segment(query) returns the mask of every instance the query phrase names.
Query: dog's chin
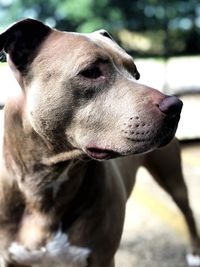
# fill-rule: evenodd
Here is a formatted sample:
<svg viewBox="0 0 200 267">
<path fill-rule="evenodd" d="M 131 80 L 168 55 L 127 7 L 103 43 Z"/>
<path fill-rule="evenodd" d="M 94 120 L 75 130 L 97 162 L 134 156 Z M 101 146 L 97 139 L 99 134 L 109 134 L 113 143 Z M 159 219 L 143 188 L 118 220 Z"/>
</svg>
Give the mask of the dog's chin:
<svg viewBox="0 0 200 267">
<path fill-rule="evenodd" d="M 84 150 L 89 157 L 96 160 L 106 160 L 125 156 L 142 154 L 147 153 L 158 148 L 165 146 L 173 139 L 175 133 L 175 129 L 174 131 L 168 131 L 168 133 L 167 134 L 163 132 L 158 135 L 151 138 L 144 139 L 130 140 L 128 142 L 124 142 L 124 140 L 118 143 L 122 145 L 119 147 L 115 147 L 110 145 L 108 146 L 90 145 L 86 146 Z"/>
<path fill-rule="evenodd" d="M 162 141 L 159 145 L 158 148 L 164 147 L 165 146 L 171 142 L 171 141 L 174 137 L 174 135 L 170 135 L 172 136 L 168 136 L 164 139 Z"/>
<path fill-rule="evenodd" d="M 94 159 L 99 160 L 106 160 L 122 156 L 120 154 L 120 153 L 111 149 L 107 149 L 98 147 L 92 147 L 88 146 L 86 149 L 86 152 L 88 156 Z"/>
<path fill-rule="evenodd" d="M 163 131 L 158 135 L 157 139 L 159 140 L 158 144 L 158 148 L 166 146 L 167 144 L 171 142 L 171 141 L 175 136 L 175 132 L 176 134 L 177 127 L 173 127 L 175 128 L 165 129 L 167 130 Z"/>
<path fill-rule="evenodd" d="M 168 135 L 163 135 L 165 134 L 159 136 L 159 135 L 154 138 L 146 140 L 143 140 L 139 142 L 136 142 L 133 147 L 131 145 L 128 151 L 124 153 L 120 153 L 124 156 L 131 155 L 135 155 L 147 153 L 157 149 L 165 146 L 174 138 L 175 132 L 174 130 L 173 132 L 166 134 Z"/>
<path fill-rule="evenodd" d="M 137 142 L 133 144 L 135 145 L 127 145 L 123 147 L 112 149 L 106 149 L 98 147 L 87 147 L 86 152 L 89 157 L 95 160 L 99 160 L 100 161 L 112 159 L 120 157 L 128 156 L 132 155 L 136 155 L 146 153 L 151 151 L 160 146 L 158 146 L 150 144 L 147 142 Z"/>
</svg>

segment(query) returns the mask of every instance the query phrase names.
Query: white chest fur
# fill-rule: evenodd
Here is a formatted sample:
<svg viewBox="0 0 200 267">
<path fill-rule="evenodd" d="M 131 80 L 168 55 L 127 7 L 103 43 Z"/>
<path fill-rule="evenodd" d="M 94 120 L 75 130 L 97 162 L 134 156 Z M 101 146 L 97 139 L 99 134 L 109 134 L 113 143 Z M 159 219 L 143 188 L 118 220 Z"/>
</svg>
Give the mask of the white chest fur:
<svg viewBox="0 0 200 267">
<path fill-rule="evenodd" d="M 90 253 L 90 249 L 70 245 L 68 240 L 68 236 L 60 231 L 58 231 L 52 239 L 47 243 L 45 247 L 41 247 L 40 249 L 36 250 L 28 250 L 23 246 L 15 242 L 9 247 L 9 251 L 12 259 L 16 261 L 17 263 L 30 266 L 39 267 L 67 267 L 87 267 L 87 260 Z"/>
</svg>

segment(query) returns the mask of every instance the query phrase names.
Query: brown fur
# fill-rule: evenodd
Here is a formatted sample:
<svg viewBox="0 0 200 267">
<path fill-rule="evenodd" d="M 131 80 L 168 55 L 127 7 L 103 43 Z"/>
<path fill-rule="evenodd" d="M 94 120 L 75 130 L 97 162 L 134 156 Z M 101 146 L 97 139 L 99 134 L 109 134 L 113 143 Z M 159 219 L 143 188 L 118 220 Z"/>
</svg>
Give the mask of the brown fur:
<svg viewBox="0 0 200 267">
<path fill-rule="evenodd" d="M 18 267 L 22 265 L 34 265 L 31 260 L 16 260 L 16 256 L 9 252 L 10 245 L 14 242 L 22 246 L 30 252 L 46 247 L 60 228 L 69 238 L 69 251 L 73 248 L 75 252 L 80 248 L 89 248 L 91 252 L 87 260 L 87 267 L 114 267 L 114 255 L 118 247 L 122 233 L 126 202 L 134 185 L 136 172 L 139 166 L 143 165 L 151 171 L 159 184 L 170 193 L 186 217 L 193 245 L 194 253 L 199 252 L 199 241 L 193 216 L 188 203 L 187 192 L 182 176 L 180 164 L 180 152 L 175 139 L 164 148 L 158 148 L 168 143 L 174 137 L 181 110 L 181 103 L 177 99 L 168 97 L 153 89 L 135 82 L 135 78 L 140 77 L 132 58 L 103 31 L 90 34 L 80 34 L 59 32 L 33 20 L 24 20 L 7 29 L 0 37 L 0 48 L 4 48 L 8 56 L 8 60 L 16 78 L 22 89 L 17 98 L 12 98 L 6 103 L 4 111 L 3 151 L 1 160 L 0 181 L 0 253 L 8 267 Z M 84 257 L 79 263 L 69 264 L 65 261 L 65 266 L 86 266 Z M 111 157 L 122 157 L 108 161 L 95 161 L 94 158 L 106 159 Z M 45 267 L 42 256 L 37 266 Z M 90 77 L 92 68 L 94 76 Z"/>
</svg>

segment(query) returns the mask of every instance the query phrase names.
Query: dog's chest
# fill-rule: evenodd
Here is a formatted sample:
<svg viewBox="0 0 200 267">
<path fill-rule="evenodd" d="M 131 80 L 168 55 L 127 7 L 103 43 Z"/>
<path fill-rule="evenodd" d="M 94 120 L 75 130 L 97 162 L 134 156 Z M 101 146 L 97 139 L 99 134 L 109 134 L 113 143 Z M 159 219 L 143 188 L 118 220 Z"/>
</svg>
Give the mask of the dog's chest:
<svg viewBox="0 0 200 267">
<path fill-rule="evenodd" d="M 9 248 L 9 253 L 14 261 L 20 264 L 35 267 L 56 267 L 54 266 L 61 267 L 86 267 L 88 263 L 88 258 L 91 252 L 89 248 L 75 246 L 70 244 L 69 240 L 67 235 L 59 231 L 58 231 L 52 239 L 45 246 L 40 248 L 36 250 L 28 250 L 23 246 L 15 242 L 13 242 Z"/>
</svg>

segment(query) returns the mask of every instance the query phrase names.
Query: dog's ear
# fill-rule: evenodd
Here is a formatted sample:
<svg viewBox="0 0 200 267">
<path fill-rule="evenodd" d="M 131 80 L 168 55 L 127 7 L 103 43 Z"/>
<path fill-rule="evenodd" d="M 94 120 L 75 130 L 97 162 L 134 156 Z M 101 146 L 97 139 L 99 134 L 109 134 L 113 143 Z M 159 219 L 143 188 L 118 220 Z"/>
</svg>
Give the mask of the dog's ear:
<svg viewBox="0 0 200 267">
<path fill-rule="evenodd" d="M 110 33 L 109 33 L 105 30 L 103 29 L 98 30 L 100 31 L 96 31 L 103 36 L 108 38 L 114 41 L 114 40 Z"/>
<path fill-rule="evenodd" d="M 112 34 L 109 34 L 106 30 L 102 29 L 99 30 L 95 32 L 97 32 L 97 33 L 102 35 L 103 36 L 110 39 L 114 42 L 116 43 L 116 42 L 111 35 Z M 130 71 L 134 74 L 133 75 L 137 81 L 140 77 L 140 75 L 136 67 L 136 65 L 134 71 Z"/>
<path fill-rule="evenodd" d="M 5 62 L 5 53 L 9 55 L 9 59 L 11 67 L 23 74 L 24 71 L 26 71 L 28 65 L 34 58 L 36 54 L 37 50 L 42 42 L 51 32 L 51 28 L 50 28 L 39 21 L 31 19 L 24 19 L 12 25 L 8 28 L 2 33 L 0 35 L 0 53 L 1 51 L 0 60 Z"/>
</svg>

